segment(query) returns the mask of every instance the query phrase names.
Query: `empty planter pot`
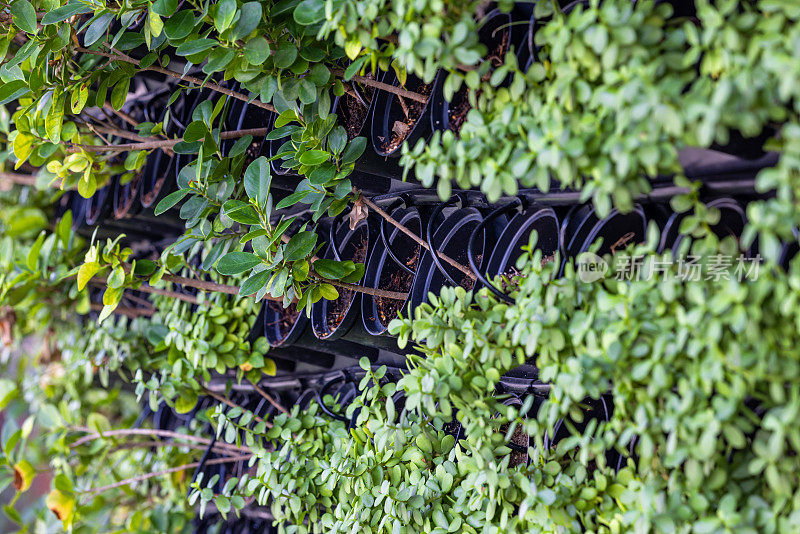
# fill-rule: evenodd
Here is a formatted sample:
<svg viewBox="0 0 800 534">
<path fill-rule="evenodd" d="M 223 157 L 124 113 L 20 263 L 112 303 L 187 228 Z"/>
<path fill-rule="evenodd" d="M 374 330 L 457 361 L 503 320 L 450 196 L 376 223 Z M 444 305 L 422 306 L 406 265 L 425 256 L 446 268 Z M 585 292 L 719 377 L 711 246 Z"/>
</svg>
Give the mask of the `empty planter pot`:
<svg viewBox="0 0 800 534">
<path fill-rule="evenodd" d="M 468 264 L 466 243 L 467 244 L 473 231 L 484 218 L 476 208 L 460 208 L 452 211 L 436 229 L 432 237 L 432 248 L 448 256 L 463 266 Z M 426 254 L 422 259 L 412 290 L 411 301 L 412 310 L 422 303 L 426 301 L 430 292 L 438 294 L 442 287 L 446 285 L 459 285 L 468 290 L 474 289 L 475 280 L 465 273 L 440 259 L 441 269 L 437 266 L 431 254 Z M 474 250 L 477 264 L 481 268 L 485 247 L 485 239 L 479 239 Z M 431 224 L 437 219 L 434 214 Z"/>
<path fill-rule="evenodd" d="M 543 261 L 554 256 L 556 252 L 560 249 L 559 222 L 554 210 L 549 207 L 531 206 L 523 211 L 514 215 L 501 234 L 492 252 L 486 267 L 486 274 L 491 277 L 510 272 L 514 267 L 517 260 L 522 254 L 522 247 L 527 245 L 531 235 L 534 231 L 537 233 L 536 250 L 541 251 Z"/>
</svg>

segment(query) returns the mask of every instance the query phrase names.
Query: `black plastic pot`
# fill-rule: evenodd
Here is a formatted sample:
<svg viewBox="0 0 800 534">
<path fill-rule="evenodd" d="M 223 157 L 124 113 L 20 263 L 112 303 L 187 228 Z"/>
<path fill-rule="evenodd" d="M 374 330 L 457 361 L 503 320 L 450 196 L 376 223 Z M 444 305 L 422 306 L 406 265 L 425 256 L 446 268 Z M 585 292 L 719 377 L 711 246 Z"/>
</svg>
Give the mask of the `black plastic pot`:
<svg viewBox="0 0 800 534">
<path fill-rule="evenodd" d="M 492 58 L 492 62 L 495 68 L 504 63 L 506 53 L 513 45 L 520 61 L 528 62 L 527 46 L 521 46 L 525 29 L 520 26 L 512 26 L 512 16 L 508 13 L 504 13 L 498 9 L 493 9 L 483 18 L 478 29 L 478 41 L 487 47 L 488 55 L 495 55 L 497 59 Z M 449 75 L 449 71 L 441 70 L 436 75 L 429 105 L 431 109 L 430 113 L 431 129 L 436 130 L 444 130 L 449 129 L 457 133 L 465 120 L 468 112 L 471 108 L 469 100 L 469 90 L 464 82 L 461 87 L 453 96 L 452 103 L 446 100 L 444 94 L 444 84 Z"/>
<path fill-rule="evenodd" d="M 795 229 L 793 233 L 795 238 L 792 242 L 784 244 L 781 249 L 778 264 L 786 270 L 788 270 L 790 263 L 800 250 L 800 242 L 797 229 Z"/>
<path fill-rule="evenodd" d="M 593 207 L 588 205 L 574 207 L 568 214 L 561 229 L 561 242 L 567 257 L 575 257 L 579 254 L 587 251 L 600 237 L 604 240 L 596 253 L 600 256 L 622 250 L 632 243 L 640 243 L 645 240 L 647 221 L 644 211 L 641 206 L 637 205 L 628 213 L 622 213 L 615 209 L 605 219 L 599 219 Z"/>
<path fill-rule="evenodd" d="M 94 226 L 97 224 L 102 224 L 111 214 L 112 208 L 111 193 L 119 178 L 114 177 L 110 184 L 98 189 L 92 197 L 88 199 L 85 214 L 85 221 L 88 226 Z"/>
<path fill-rule="evenodd" d="M 536 231 L 538 235 L 536 250 L 542 250 L 542 259 L 553 257 L 560 247 L 558 220 L 554 210 L 548 207 L 524 207 L 528 204 L 519 198 L 512 202 L 493 211 L 473 230 L 468 245 L 468 257 L 471 269 L 476 273 L 479 283 L 506 302 L 513 303 L 514 300 L 493 284 L 490 278 L 504 273 L 513 267 L 517 259 L 522 253 L 522 247 L 527 245 L 531 232 Z M 503 226 L 483 270 L 478 267 L 475 249 L 479 235 L 487 224 L 514 211 L 518 211 L 511 221 Z"/>
<path fill-rule="evenodd" d="M 146 163 L 140 194 L 140 202 L 143 208 L 149 208 L 155 205 L 175 188 L 177 174 L 179 170 L 178 166 L 180 159 L 177 155 L 171 157 L 161 150 L 156 150 Z M 166 133 L 168 137 L 184 131 L 191 116 L 191 104 L 198 96 L 182 93 L 170 108 L 170 119 L 166 127 Z M 154 104 L 145 108 L 145 116 L 147 120 L 155 122 L 162 120 L 165 107 Z"/>
<path fill-rule="evenodd" d="M 398 135 L 393 133 L 405 125 L 406 116 L 399 98 L 394 94 L 387 91 L 378 91 L 375 99 L 371 125 L 371 140 L 373 148 L 379 156 L 388 157 L 400 157 L 402 144 L 407 143 L 413 147 L 419 139 L 427 139 L 431 133 L 431 129 L 429 116 L 430 110 L 430 99 L 424 104 L 408 99 L 403 100 L 412 115 L 416 115 L 414 122 L 408 126 L 408 131 L 406 135 Z M 404 88 L 423 95 L 432 93 L 432 84 L 426 84 L 418 78 L 409 74 Z M 397 87 L 401 86 L 394 71 L 390 69 L 383 78 L 381 82 Z"/>
<path fill-rule="evenodd" d="M 311 317 L 312 331 L 319 340 L 333 340 L 342 338 L 352 341 L 370 343 L 370 336 L 363 327 L 362 322 L 357 320 L 361 309 L 362 293 L 338 289 L 340 297 L 333 302 L 323 298 L 312 306 Z M 340 261 L 355 260 L 357 254 L 362 253 L 363 257 L 356 263 L 365 263 L 376 234 L 365 220 L 360 221 L 352 231 L 347 221 L 341 222 L 342 217 L 337 217 L 331 228 L 328 245 L 322 258 Z M 349 302 L 344 301 L 349 297 Z"/>
<path fill-rule="evenodd" d="M 123 184 L 118 180 L 114 186 L 112 196 L 112 208 L 113 214 L 116 219 L 120 219 L 129 216 L 136 215 L 142 208 L 139 198 L 144 180 L 144 168 L 141 172 L 137 172 L 128 183 Z"/>
<path fill-rule="evenodd" d="M 738 240 L 742 235 L 746 221 L 745 211 L 737 201 L 731 198 L 719 198 L 706 203 L 710 207 L 714 207 L 720 210 L 720 221 L 710 229 L 721 239 L 732 235 Z M 659 247 L 661 251 L 671 250 L 674 255 L 678 254 L 682 244 L 688 236 L 680 234 L 680 226 L 687 213 L 672 213 L 663 230 Z"/>
<path fill-rule="evenodd" d="M 468 241 L 473 231 L 484 218 L 476 208 L 458 208 L 451 212 L 436 229 L 432 236 L 432 248 L 443 253 L 463 265 L 467 265 L 467 251 L 465 245 Z M 411 306 L 412 310 L 427 300 L 429 291 L 437 295 L 443 286 L 459 284 L 468 289 L 472 289 L 474 282 L 462 272 L 445 262 L 440 261 L 441 269 L 436 265 L 431 253 L 424 255 L 420 263 L 411 294 Z M 480 239 L 475 250 L 475 256 L 483 256 L 486 245 L 485 239 Z M 477 266 L 481 267 L 484 258 L 480 259 Z M 432 221 L 438 220 L 434 214 Z"/>
<path fill-rule="evenodd" d="M 543 258 L 551 256 L 560 250 L 560 226 L 555 211 L 550 207 L 533 205 L 513 216 L 500 236 L 497 244 L 493 250 L 486 267 L 486 275 L 495 276 L 505 272 L 514 265 L 523 252 L 522 247 L 527 245 L 533 231 L 537 232 L 536 250 L 541 250 Z"/>
<path fill-rule="evenodd" d="M 378 236 L 367 263 L 363 285 L 367 287 L 385 289 L 410 293 L 415 283 L 419 266 L 427 252 L 407 236 L 381 219 Z M 384 300 L 365 294 L 362 298 L 361 314 L 364 327 L 372 336 L 380 336 L 385 339 L 396 345 L 395 339 L 387 334 L 388 322 L 396 317 L 396 313 L 388 313 L 387 308 L 391 310 L 389 299 Z M 417 235 L 422 235 L 424 221 L 419 210 L 415 206 L 403 207 L 396 204 L 396 208 L 388 211 L 394 219 Z M 406 312 L 410 300 L 410 295 L 397 310 Z M 394 287 L 398 282 L 402 283 L 400 287 Z"/>
</svg>

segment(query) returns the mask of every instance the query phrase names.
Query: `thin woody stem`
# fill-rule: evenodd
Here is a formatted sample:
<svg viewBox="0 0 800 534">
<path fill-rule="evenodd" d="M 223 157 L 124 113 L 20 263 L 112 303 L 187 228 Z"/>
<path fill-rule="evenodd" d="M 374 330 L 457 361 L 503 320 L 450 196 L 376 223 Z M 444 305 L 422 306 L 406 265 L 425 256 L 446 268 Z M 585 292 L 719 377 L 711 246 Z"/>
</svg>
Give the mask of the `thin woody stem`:
<svg viewBox="0 0 800 534">
<path fill-rule="evenodd" d="M 251 382 L 256 392 L 264 398 L 277 409 L 284 413 L 288 413 L 288 410 L 275 400 L 272 396 L 267 393 L 262 389 L 255 383 Z"/>
<path fill-rule="evenodd" d="M 251 100 L 248 96 L 228 89 L 211 82 L 205 81 L 195 77 L 179 73 L 156 65 L 152 65 L 147 67 L 141 67 L 139 61 L 113 49 L 115 53 L 92 50 L 82 47 L 76 45 L 75 50 L 78 52 L 105 57 L 113 60 L 126 62 L 137 66 L 142 70 L 147 70 L 192 83 L 200 87 L 204 87 L 251 104 L 277 114 L 277 110 L 272 105 L 263 103 L 255 99 Z"/>
<path fill-rule="evenodd" d="M 70 147 L 70 151 L 76 152 L 80 149 L 91 152 L 122 152 L 140 150 L 162 149 L 172 147 L 183 140 L 181 137 L 176 139 L 156 140 L 105 146 L 74 144 Z M 232 131 L 220 132 L 220 139 L 231 139 L 240 138 L 249 135 L 256 137 L 264 136 L 269 132 L 269 128 L 255 128 Z M 115 132 L 114 135 L 119 135 Z M 104 131 L 99 129 L 97 131 Z"/>
<path fill-rule="evenodd" d="M 124 316 L 131 319 L 142 317 L 151 317 L 155 312 L 151 309 L 142 309 L 122 307 L 116 307 L 113 312 L 115 314 Z M 95 303 L 90 303 L 90 309 L 94 311 L 100 311 L 105 307 L 101 304 Z"/>
<path fill-rule="evenodd" d="M 205 387 L 203 387 L 205 394 L 206 394 L 223 403 L 232 408 L 240 407 L 243 411 L 247 409 L 235 403 L 225 396 L 217 393 Z M 267 428 L 272 428 L 273 424 L 254 414 L 253 415 L 253 419 L 260 423 L 264 423 Z"/>
<path fill-rule="evenodd" d="M 360 199 L 371 209 L 413 240 L 420 246 L 429 252 L 433 253 L 427 243 L 409 229 L 398 222 L 382 209 L 365 196 L 360 195 Z M 437 256 L 475 281 L 476 276 L 469 268 L 463 265 L 441 252 L 436 251 Z"/>
<path fill-rule="evenodd" d="M 339 288 L 358 292 L 377 297 L 387 298 L 394 300 L 404 301 L 408 298 L 409 294 L 407 293 L 384 290 L 347 283 L 334 280 L 326 279 L 317 273 L 312 269 L 309 274 L 324 282 Z"/>
<path fill-rule="evenodd" d="M 90 489 L 84 495 L 91 496 L 105 491 L 134 483 L 139 482 L 152 478 L 199 467 L 202 462 L 194 462 L 187 464 L 159 471 L 147 473 L 113 483 L 108 485 Z M 247 460 L 252 458 L 252 454 L 241 455 L 208 460 L 204 462 L 204 465 L 212 465 Z"/>
<path fill-rule="evenodd" d="M 207 446 L 213 444 L 210 439 L 200 437 L 167 430 L 153 429 L 141 429 L 137 428 L 125 429 L 115 429 L 97 433 L 85 427 L 73 427 L 72 429 L 89 434 L 78 439 L 69 445 L 71 449 L 98 439 L 105 439 L 110 437 L 127 436 L 154 436 L 186 441 L 203 444 Z M 240 452 L 250 452 L 248 449 L 225 443 L 217 442 L 218 446 Z"/>
<path fill-rule="evenodd" d="M 387 92 L 419 102 L 423 104 L 427 104 L 428 97 L 406 89 L 392 85 L 359 75 L 355 75 L 349 81 L 354 81 L 373 88 Z M 339 69 L 335 69 L 331 72 L 338 77 L 343 77 L 344 71 Z"/>
</svg>

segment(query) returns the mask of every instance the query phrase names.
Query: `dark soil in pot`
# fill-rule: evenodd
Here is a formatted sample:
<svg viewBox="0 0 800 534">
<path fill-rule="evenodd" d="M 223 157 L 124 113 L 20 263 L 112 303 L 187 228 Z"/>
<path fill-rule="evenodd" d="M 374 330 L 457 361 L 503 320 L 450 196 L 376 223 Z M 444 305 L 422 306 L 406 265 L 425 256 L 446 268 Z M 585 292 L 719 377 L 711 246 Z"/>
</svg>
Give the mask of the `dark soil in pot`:
<svg viewBox="0 0 800 534">
<path fill-rule="evenodd" d="M 414 278 L 414 274 L 419 264 L 421 247 L 418 245 L 413 250 L 413 255 L 408 259 L 403 262 L 412 272 L 400 269 L 395 269 L 386 272 L 386 283 L 380 286 L 390 291 L 406 292 L 410 291 Z M 395 299 L 390 299 L 378 296 L 375 300 L 379 320 L 383 326 L 388 326 L 392 319 L 396 318 L 398 313 L 404 306 L 406 302 Z M 385 278 L 382 276 L 381 281 Z"/>
<path fill-rule="evenodd" d="M 349 141 L 360 135 L 367 120 L 375 92 L 375 88 L 368 86 L 362 86 L 355 82 L 351 82 L 351 91 L 347 92 L 342 96 L 337 99 L 337 103 L 334 106 L 334 113 L 336 113 L 339 119 L 339 123 L 345 128 Z M 367 74 L 366 77 L 372 78 L 372 74 Z"/>
<path fill-rule="evenodd" d="M 300 313 L 297 309 L 296 304 L 292 303 L 285 309 L 280 302 L 268 301 L 267 306 L 273 313 L 271 318 L 268 313 L 264 321 L 270 321 L 265 323 L 268 331 L 270 326 L 276 325 L 279 333 L 279 339 L 283 339 L 287 337 L 292 328 L 296 323 Z"/>
</svg>

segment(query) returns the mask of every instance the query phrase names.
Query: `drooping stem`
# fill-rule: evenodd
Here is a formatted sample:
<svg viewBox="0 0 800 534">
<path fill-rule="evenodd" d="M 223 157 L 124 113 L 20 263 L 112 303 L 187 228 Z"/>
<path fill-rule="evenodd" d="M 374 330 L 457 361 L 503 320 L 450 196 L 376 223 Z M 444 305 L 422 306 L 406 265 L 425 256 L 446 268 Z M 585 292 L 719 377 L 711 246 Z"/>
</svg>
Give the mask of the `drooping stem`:
<svg viewBox="0 0 800 534">
<path fill-rule="evenodd" d="M 113 49 L 114 53 L 92 50 L 77 45 L 74 49 L 78 52 L 105 57 L 117 61 L 121 61 L 133 64 L 143 70 L 147 70 L 160 73 L 170 77 L 190 82 L 200 87 L 204 87 L 248 103 L 255 106 L 272 112 L 277 113 L 276 109 L 272 105 L 263 103 L 256 99 L 251 99 L 246 95 L 231 90 L 218 85 L 212 82 L 202 80 L 193 76 L 186 75 L 155 65 L 151 65 L 147 67 L 141 67 L 139 61 Z"/>
<path fill-rule="evenodd" d="M 358 197 L 371 209 L 414 241 L 420 246 L 429 252 L 433 253 L 427 243 L 409 229 L 398 222 L 376 204 L 362 194 Z M 476 276 L 469 268 L 463 265 L 441 252 L 436 251 L 437 256 L 475 281 Z"/>
<path fill-rule="evenodd" d="M 169 474 L 199 467 L 202 463 L 198 461 L 159 471 L 146 473 L 107 485 L 88 490 L 85 495 L 91 496 L 112 489 L 153 478 Z M 254 455 L 247 454 L 245 455 L 233 456 L 229 457 L 206 460 L 203 465 L 211 465 L 248 460 Z"/>
<path fill-rule="evenodd" d="M 142 309 L 122 307 L 116 307 L 113 313 L 115 314 L 124 316 L 130 319 L 133 319 L 141 317 L 151 317 L 155 312 L 151 309 Z M 90 303 L 90 309 L 94 311 L 100 311 L 105 307 L 101 304 L 97 303 Z"/>
</svg>

